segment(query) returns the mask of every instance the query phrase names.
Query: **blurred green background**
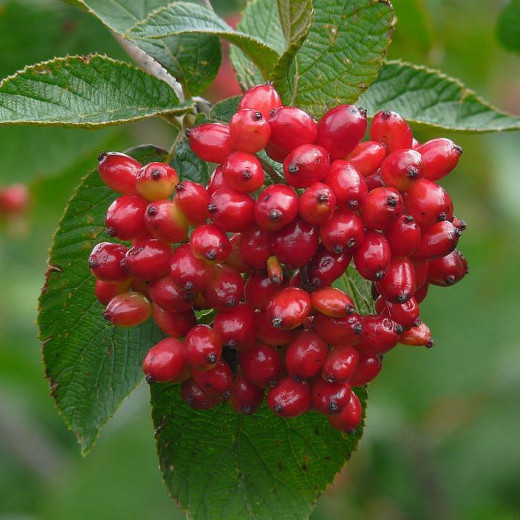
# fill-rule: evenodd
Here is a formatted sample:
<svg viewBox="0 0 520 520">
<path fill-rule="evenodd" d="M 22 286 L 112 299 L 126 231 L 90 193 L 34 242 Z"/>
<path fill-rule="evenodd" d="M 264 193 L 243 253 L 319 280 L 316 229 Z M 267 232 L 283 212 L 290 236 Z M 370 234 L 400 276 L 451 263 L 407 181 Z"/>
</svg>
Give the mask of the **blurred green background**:
<svg viewBox="0 0 520 520">
<path fill-rule="evenodd" d="M 511 520 L 520 518 L 520 406 L 519 296 L 520 278 L 520 166 L 519 133 L 451 137 L 465 148 L 458 171 L 444 182 L 454 200 L 457 215 L 469 222 L 460 247 L 469 259 L 471 275 L 452 289 L 433 288 L 422 307 L 422 316 L 432 329 L 437 346 L 430 351 L 399 346 L 385 360 L 385 370 L 371 386 L 366 430 L 358 451 L 318 503 L 312 520 L 386 519 L 426 519 Z M 36 307 L 51 239 L 66 202 L 81 177 L 96 164 L 96 155 L 103 150 L 118 150 L 148 142 L 168 147 L 173 135 L 166 125 L 157 121 L 94 132 L 16 127 L 0 129 L 0 183 L 27 181 L 34 201 L 27 222 L 0 230 L 0 275 L 3 296 L 0 300 L 0 520 L 167 519 L 184 519 L 162 484 L 155 453 L 146 386 L 140 388 L 129 398 L 103 432 L 91 454 L 83 460 L 72 434 L 67 431 L 50 398 L 35 327 Z M 502 3 L 493 0 L 393 0 L 399 19 L 389 56 L 441 68 L 501 108 L 520 115 L 520 56 L 507 53 L 497 42 L 494 28 Z M 124 54 L 102 25 L 78 10 L 57 1 L 0 1 L 0 77 L 4 77 L 27 64 L 61 55 L 99 51 L 125 60 Z M 229 14 L 242 3 L 223 0 L 213 3 L 220 14 Z M 436 133 L 417 133 L 419 141 L 440 135 Z"/>
</svg>

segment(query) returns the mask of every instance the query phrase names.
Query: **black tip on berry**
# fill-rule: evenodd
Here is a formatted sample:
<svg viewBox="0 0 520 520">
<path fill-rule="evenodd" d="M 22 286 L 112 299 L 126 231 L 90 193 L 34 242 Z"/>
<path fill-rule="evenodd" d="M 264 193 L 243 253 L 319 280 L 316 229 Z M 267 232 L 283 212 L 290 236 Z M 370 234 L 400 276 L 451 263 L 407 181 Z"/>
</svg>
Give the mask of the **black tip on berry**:
<svg viewBox="0 0 520 520">
<path fill-rule="evenodd" d="M 456 276 L 450 275 L 446 277 L 445 281 L 448 286 L 450 286 L 454 284 L 455 282 L 455 277 Z"/>
<path fill-rule="evenodd" d="M 270 279 L 275 285 L 279 285 L 281 282 L 282 281 L 280 276 L 278 275 L 274 275 L 270 277 Z"/>
<path fill-rule="evenodd" d="M 280 328 L 282 326 L 283 322 L 284 321 L 280 318 L 273 318 L 272 321 L 272 326 L 276 328 Z"/>
<path fill-rule="evenodd" d="M 383 110 L 381 114 L 384 119 L 388 119 L 392 115 L 392 111 L 388 110 Z"/>
<path fill-rule="evenodd" d="M 146 381 L 149 385 L 155 383 L 155 379 L 152 375 L 148 374 L 145 379 Z"/>
<path fill-rule="evenodd" d="M 206 360 L 208 364 L 213 364 L 217 362 L 217 356 L 215 353 L 211 353 L 206 356 Z"/>
<path fill-rule="evenodd" d="M 264 82 L 264 85 L 267 86 L 272 86 L 273 84 L 273 82 L 269 80 L 268 80 Z"/>
<path fill-rule="evenodd" d="M 446 220 L 447 218 L 447 216 L 445 212 L 441 212 L 438 216 L 438 221 L 441 222 Z"/>
<path fill-rule="evenodd" d="M 215 259 L 217 254 L 215 250 L 209 250 L 205 255 L 207 259 L 211 261 Z"/>
<path fill-rule="evenodd" d="M 148 205 L 146 212 L 148 216 L 155 216 L 157 213 L 157 209 L 155 205 L 149 204 L 151 205 Z"/>
<path fill-rule="evenodd" d="M 188 138 L 189 139 L 192 134 L 192 130 L 193 129 L 189 128 L 187 130 L 186 128 L 185 134 L 186 138 Z"/>
<path fill-rule="evenodd" d="M 363 107 L 358 107 L 358 110 L 361 115 L 365 118 L 367 117 L 367 109 Z"/>
<path fill-rule="evenodd" d="M 457 238 L 460 238 L 462 236 L 462 232 L 459 228 L 455 228 L 454 233 Z"/>
<path fill-rule="evenodd" d="M 103 313 L 104 320 L 105 318 L 107 321 L 111 321 L 110 314 L 106 309 Z"/>
<path fill-rule="evenodd" d="M 88 264 L 89 268 L 93 269 L 97 267 L 98 266 L 98 262 L 94 259 L 90 260 L 89 260 Z"/>
<path fill-rule="evenodd" d="M 253 118 L 258 121 L 259 121 L 263 119 L 263 116 L 261 112 L 256 111 L 255 113 L 254 111 Z"/>
<path fill-rule="evenodd" d="M 381 280 L 385 275 L 385 271 L 381 270 L 380 270 L 376 272 L 374 276 L 376 280 Z"/>
<path fill-rule="evenodd" d="M 343 246 L 339 245 L 335 245 L 333 249 L 336 254 L 339 255 L 343 252 Z"/>
<path fill-rule="evenodd" d="M 404 219 L 405 219 L 406 222 L 410 223 L 414 222 L 414 220 L 413 216 L 409 215 L 405 215 Z"/>
<path fill-rule="evenodd" d="M 421 325 L 422 321 L 420 318 L 417 318 L 413 323 L 412 325 L 415 327 L 417 327 Z"/>
<path fill-rule="evenodd" d="M 210 203 L 208 206 L 208 211 L 211 213 L 215 212 L 217 209 L 217 205 L 214 203 Z"/>
<path fill-rule="evenodd" d="M 453 149 L 459 156 L 462 155 L 463 151 L 461 147 L 457 145 L 455 145 L 454 144 Z"/>
<path fill-rule="evenodd" d="M 403 304 L 404 303 L 409 299 L 407 295 L 405 294 L 400 294 L 402 295 L 398 295 L 396 299 L 397 303 Z"/>
<path fill-rule="evenodd" d="M 355 200 L 351 200 L 353 201 L 349 201 L 347 204 L 348 207 L 353 210 L 357 210 L 359 207 L 360 206 L 359 201 Z"/>
<path fill-rule="evenodd" d="M 235 298 L 233 297 L 228 297 L 230 298 L 226 299 L 226 304 L 228 307 L 232 307 L 236 306 L 237 303 Z"/>
<path fill-rule="evenodd" d="M 282 212 L 278 209 L 272 209 L 269 213 L 269 218 L 272 222 L 276 222 L 279 221 L 282 216 Z"/>
<path fill-rule="evenodd" d="M 272 108 L 269 113 L 269 116 L 270 118 L 275 116 L 277 114 L 278 110 L 277 108 Z"/>
<path fill-rule="evenodd" d="M 188 282 L 185 283 L 184 287 L 185 291 L 191 291 L 195 288 L 194 287 L 193 283 L 188 281 Z"/>
<path fill-rule="evenodd" d="M 402 325 L 398 324 L 395 325 L 395 330 L 397 334 L 401 334 L 404 330 L 404 327 Z"/>
<path fill-rule="evenodd" d="M 116 232 L 114 228 L 110 227 L 107 227 L 106 229 L 107 233 L 110 237 L 114 237 Z"/>
<path fill-rule="evenodd" d="M 245 405 L 241 407 L 241 413 L 245 415 L 251 415 L 252 413 L 252 409 L 249 405 Z"/>
<path fill-rule="evenodd" d="M 327 203 L 328 202 L 328 198 L 326 194 L 319 194 L 316 199 L 318 203 L 323 204 Z"/>
<path fill-rule="evenodd" d="M 345 307 L 345 311 L 347 315 L 351 315 L 355 313 L 355 307 L 353 305 L 349 304 L 348 303 Z"/>
<path fill-rule="evenodd" d="M 247 169 L 242 172 L 242 177 L 244 180 L 248 180 L 251 179 L 252 175 L 251 171 Z"/>
<path fill-rule="evenodd" d="M 292 163 L 287 167 L 287 171 L 292 174 L 297 174 L 299 169 L 299 168 L 296 164 Z"/>
<path fill-rule="evenodd" d="M 328 411 L 332 413 L 336 413 L 338 410 L 338 406 L 337 402 L 333 401 L 329 403 L 328 407 Z"/>
<path fill-rule="evenodd" d="M 283 406 L 279 404 L 277 404 L 273 406 L 273 411 L 276 413 L 281 413 L 283 410 Z"/>
<path fill-rule="evenodd" d="M 176 186 L 175 188 L 176 192 L 182 192 L 185 188 L 185 186 L 183 182 L 179 182 Z"/>
<path fill-rule="evenodd" d="M 98 162 L 101 163 L 107 156 L 108 155 L 107 152 L 104 151 L 98 155 Z"/>
<path fill-rule="evenodd" d="M 419 171 L 416 167 L 412 166 L 408 168 L 407 173 L 407 177 L 411 179 L 415 179 L 419 175 Z"/>
<path fill-rule="evenodd" d="M 120 267 L 125 268 L 126 268 L 127 265 L 126 258 L 122 258 L 119 263 Z"/>
<path fill-rule="evenodd" d="M 391 195 L 387 197 L 387 205 L 391 207 L 397 207 L 397 205 L 398 201 L 396 197 Z"/>
<path fill-rule="evenodd" d="M 363 328 L 361 323 L 356 323 L 353 328 L 354 333 L 357 335 L 361 335 L 363 331 Z"/>
<path fill-rule="evenodd" d="M 434 347 L 435 345 L 435 340 L 434 342 L 433 338 L 429 338 L 431 339 L 425 344 L 425 347 L 429 349 Z"/>
</svg>

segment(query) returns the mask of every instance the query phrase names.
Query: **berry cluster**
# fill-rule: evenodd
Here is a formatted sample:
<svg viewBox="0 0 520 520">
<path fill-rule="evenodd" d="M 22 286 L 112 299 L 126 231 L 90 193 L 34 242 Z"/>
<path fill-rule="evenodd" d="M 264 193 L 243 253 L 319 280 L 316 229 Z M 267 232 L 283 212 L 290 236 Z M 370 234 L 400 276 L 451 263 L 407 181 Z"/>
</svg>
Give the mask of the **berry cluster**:
<svg viewBox="0 0 520 520">
<path fill-rule="evenodd" d="M 431 285 L 450 286 L 467 274 L 467 262 L 455 247 L 466 224 L 454 216 L 450 195 L 436 182 L 455 168 L 462 150 L 447 139 L 435 139 L 419 145 L 404 118 L 388 110 L 374 115 L 368 141 L 361 142 L 368 128 L 365 110 L 349 105 L 336 106 L 317 121 L 298 107 L 284 106 L 271 84 L 254 87 L 244 95 L 229 125 L 208 123 L 187 130 L 191 150 L 201 159 L 218 164 L 207 187 L 188 181 L 179 182 L 176 171 L 168 164 L 152 163 L 145 166 L 120 152 L 101 155 L 98 172 L 109 187 L 121 194 L 108 209 L 105 222 L 109 236 L 132 244 L 102 242 L 93 249 L 88 263 L 96 279 L 96 296 L 106 307 L 104 316 L 116 325 L 129 327 L 142 323 L 150 317 L 168 337 L 151 348 L 142 365 L 148 382 L 181 383 L 183 400 L 196 409 L 207 409 L 226 399 L 237 413 L 253 414 L 259 407 L 267 390 L 267 404 L 275 414 L 291 418 L 313 408 L 327 415 L 332 427 L 351 432 L 361 420 L 361 406 L 352 388 L 372 381 L 382 369 L 382 357 L 397 344 L 433 346 L 429 328 L 419 318 L 419 305 Z M 361 276 L 372 282 L 377 314 L 360 316 L 350 295 L 332 286 L 352 262 Z M 284 178 L 276 178 L 275 171 L 256 154 L 263 150 L 273 160 L 283 164 Z M 278 182 L 270 183 L 264 171 L 270 172 Z"/>
</svg>

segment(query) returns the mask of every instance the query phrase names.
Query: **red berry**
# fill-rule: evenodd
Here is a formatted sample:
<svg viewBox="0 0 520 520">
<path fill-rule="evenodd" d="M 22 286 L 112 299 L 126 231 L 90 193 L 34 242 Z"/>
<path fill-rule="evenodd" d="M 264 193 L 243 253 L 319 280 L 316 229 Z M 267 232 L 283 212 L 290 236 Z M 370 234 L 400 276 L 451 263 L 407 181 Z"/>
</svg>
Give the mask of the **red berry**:
<svg viewBox="0 0 520 520">
<path fill-rule="evenodd" d="M 222 166 L 222 173 L 225 184 L 230 188 L 237 191 L 249 193 L 257 190 L 264 184 L 264 172 L 260 163 L 256 155 L 249 153 L 238 151 L 230 154 L 225 162 Z"/>
<path fill-rule="evenodd" d="M 190 246 L 195 257 L 210 263 L 223 263 L 227 259 L 231 252 L 231 244 L 226 234 L 220 228 L 213 224 L 205 224 L 197 227 L 190 236 Z"/>
<path fill-rule="evenodd" d="M 5 215 L 19 215 L 24 213 L 28 208 L 30 200 L 29 199 L 29 194 L 28 187 L 22 183 L 15 183 L 0 189 L 0 216 Z"/>
<path fill-rule="evenodd" d="M 431 336 L 430 328 L 423 322 L 417 326 L 412 327 L 408 329 L 401 333 L 399 341 L 402 344 L 413 346 L 425 346 L 428 348 L 434 347 L 434 342 Z"/>
<path fill-rule="evenodd" d="M 264 393 L 263 389 L 255 385 L 246 378 L 244 374 L 238 373 L 232 383 L 230 391 L 232 393 L 229 401 L 232 408 L 238 413 L 246 415 L 254 414 L 258 409 L 263 401 Z"/>
<path fill-rule="evenodd" d="M 418 288 L 414 294 L 414 298 L 417 302 L 419 305 L 426 297 L 429 289 L 429 285 L 428 283 L 424 283 L 420 288 Z"/>
<path fill-rule="evenodd" d="M 419 226 L 423 227 L 430 226 L 440 221 L 451 220 L 453 216 L 453 205 L 450 197 L 444 188 L 427 179 L 420 179 L 410 186 L 404 196 L 404 202 L 408 213 L 413 216 Z"/>
<path fill-rule="evenodd" d="M 352 386 L 361 386 L 366 384 L 373 380 L 378 375 L 382 368 L 382 356 L 378 354 L 375 355 L 360 353 L 356 369 L 349 381 Z"/>
<path fill-rule="evenodd" d="M 349 384 L 344 382 L 328 382 L 319 377 L 312 381 L 312 402 L 317 411 L 327 415 L 340 413 L 346 406 L 350 398 L 351 389 Z"/>
<path fill-rule="evenodd" d="M 192 225 L 196 225 L 204 223 L 209 217 L 209 192 L 200 184 L 189 181 L 181 181 L 176 187 L 174 201 L 177 207 L 181 210 L 185 217 Z"/>
<path fill-rule="evenodd" d="M 411 215 L 402 215 L 385 230 L 385 235 L 390 245 L 393 256 L 410 256 L 420 244 L 421 238 L 421 231 L 419 226 Z"/>
<path fill-rule="evenodd" d="M 93 275 L 98 279 L 107 282 L 122 282 L 128 279 L 129 277 L 124 260 L 128 250 L 124 245 L 107 242 L 101 242 L 94 247 L 89 257 L 88 264 Z"/>
<path fill-rule="evenodd" d="M 404 211 L 402 198 L 399 192 L 395 188 L 387 187 L 381 187 L 374 189 L 368 193 L 363 202 L 360 209 L 361 216 L 365 225 L 368 229 L 383 230 L 389 226 L 402 215 Z"/>
<path fill-rule="evenodd" d="M 384 187 L 385 185 L 380 173 L 380 169 L 374 173 L 365 177 L 365 181 L 367 186 L 368 191 L 370 192 L 375 189 L 380 187 Z"/>
<path fill-rule="evenodd" d="M 206 286 L 203 289 L 203 293 L 209 305 L 217 309 L 223 309 L 236 306 L 242 301 L 244 294 L 244 282 L 242 277 L 239 272 L 231 267 L 216 265 L 214 267 L 212 275 Z"/>
<path fill-rule="evenodd" d="M 454 250 L 453 252 L 441 258 L 429 262 L 428 275 L 428 280 L 430 284 L 441 286 L 450 286 L 461 280 L 468 272 L 468 266 L 467 261 L 463 254 L 458 250 Z"/>
<path fill-rule="evenodd" d="M 196 384 L 194 380 L 190 378 L 186 381 L 182 383 L 181 390 L 181 395 L 184 401 L 192 408 L 200 410 L 207 410 L 217 405 L 221 401 L 217 397 L 216 399 L 209 396 Z"/>
<path fill-rule="evenodd" d="M 191 328 L 195 326 L 197 322 L 195 314 L 191 308 L 184 311 L 172 313 L 163 309 L 154 303 L 152 306 L 152 316 L 155 323 L 165 335 L 176 337 L 184 337 Z"/>
<path fill-rule="evenodd" d="M 447 255 L 453 251 L 456 247 L 461 233 L 458 229 L 454 227 L 452 223 L 448 221 L 443 221 L 422 229 L 421 234 L 421 242 L 411 257 L 415 260 L 433 260 Z"/>
<path fill-rule="evenodd" d="M 260 343 L 255 343 L 254 345 L 239 352 L 239 358 L 243 373 L 247 379 L 256 385 L 263 388 L 270 386 L 274 386 L 281 376 L 282 370 L 282 361 L 279 351 L 274 347 Z"/>
<path fill-rule="evenodd" d="M 387 300 L 394 303 L 404 303 L 414 296 L 416 288 L 415 273 L 412 262 L 407 257 L 397 257 L 391 259 L 386 275 L 380 280 L 376 282 L 376 287 L 379 293 Z"/>
<path fill-rule="evenodd" d="M 383 180 L 387 186 L 393 187 L 401 191 L 409 189 L 413 182 L 424 176 L 424 166 L 420 153 L 414 150 L 408 149 L 401 149 L 393 152 L 384 160 L 381 166 L 381 175 Z"/>
<path fill-rule="evenodd" d="M 139 194 L 144 198 L 151 201 L 168 198 L 172 195 L 179 180 L 176 170 L 166 163 L 152 162 L 142 168 L 138 174 L 135 183 L 136 188 Z"/>
<path fill-rule="evenodd" d="M 349 380 L 355 372 L 358 363 L 359 355 L 358 351 L 353 346 L 348 346 L 344 347 L 341 347 L 330 350 L 321 368 L 321 375 L 324 380 L 328 382 L 340 382 Z"/>
<path fill-rule="evenodd" d="M 109 207 L 106 214 L 105 223 L 107 229 L 107 233 L 111 236 L 123 240 L 134 240 L 144 237 L 148 235 L 144 220 L 145 213 L 149 202 L 137 195 L 126 195 L 116 199 Z"/>
<path fill-rule="evenodd" d="M 280 289 L 280 285 L 274 283 L 268 275 L 263 271 L 258 271 L 250 274 L 245 285 L 245 294 L 247 302 L 255 309 L 264 309 L 270 301 Z"/>
<path fill-rule="evenodd" d="M 402 327 L 397 325 L 394 321 L 383 316 L 375 315 L 367 315 L 361 317 L 363 328 L 363 333 L 360 342 L 356 344 L 356 349 L 360 352 L 368 354 L 381 354 L 385 353 L 394 347 L 399 342 L 399 335 L 402 331 Z"/>
<path fill-rule="evenodd" d="M 271 134 L 270 139 L 266 147 L 267 154 L 275 161 L 282 162 L 290 152 L 299 146 L 306 144 L 314 144 L 317 134 L 317 125 L 310 115 L 298 108 L 294 107 L 284 106 L 271 111 L 268 119 L 271 129 Z"/>
<path fill-rule="evenodd" d="M 463 232 L 467 227 L 467 223 L 463 220 L 462 220 L 457 217 L 453 217 L 452 223 L 459 231 Z"/>
<path fill-rule="evenodd" d="M 214 366 L 220 358 L 222 353 L 222 344 L 219 337 L 209 325 L 201 324 L 195 326 L 187 333 L 184 345 L 184 358 L 190 366 L 198 370 L 206 370 Z M 195 379 L 198 385 L 198 381 Z"/>
<path fill-rule="evenodd" d="M 311 303 L 315 310 L 327 316 L 339 318 L 355 313 L 355 306 L 353 301 L 349 296 L 339 289 L 332 287 L 321 287 L 311 293 Z"/>
<path fill-rule="evenodd" d="M 201 290 L 207 285 L 212 274 L 213 268 L 205 262 L 195 257 L 189 244 L 183 244 L 174 251 L 171 258 L 170 269 L 171 277 L 175 284 L 187 291 L 194 292 Z"/>
<path fill-rule="evenodd" d="M 419 317 L 419 306 L 415 298 L 412 298 L 403 304 L 387 302 L 380 296 L 376 302 L 376 307 L 381 307 L 383 312 L 380 313 L 390 318 L 395 322 L 404 328 L 408 328 L 418 323 Z"/>
<path fill-rule="evenodd" d="M 186 378 L 185 362 L 183 355 L 183 345 L 178 339 L 172 338 L 166 338 L 153 346 L 149 351 L 146 356 L 143 363 L 143 369 L 148 383 L 159 382 L 171 382 L 176 383 L 180 382 Z"/>
<path fill-rule="evenodd" d="M 347 159 L 350 164 L 364 177 L 374 174 L 380 167 L 386 155 L 386 146 L 382 143 L 374 141 L 366 141 L 358 144 L 354 150 L 348 155 Z"/>
<path fill-rule="evenodd" d="M 298 201 L 298 213 L 301 218 L 307 222 L 314 225 L 322 225 L 331 216 L 335 209 L 337 204 L 335 194 L 329 186 L 320 182 L 316 182 L 303 192 Z"/>
<path fill-rule="evenodd" d="M 107 305 L 103 314 L 104 318 L 111 322 L 118 327 L 135 327 L 145 322 L 151 316 L 151 306 L 150 302 L 143 294 L 136 292 L 127 292 L 113 297 Z"/>
<path fill-rule="evenodd" d="M 133 158 L 122 153 L 112 152 L 110 153 L 102 153 L 98 159 L 98 170 L 101 178 L 106 185 L 115 192 L 125 195 L 132 195 L 137 194 L 136 184 L 136 179 L 139 171 L 142 167 L 141 163 Z"/>
<path fill-rule="evenodd" d="M 418 147 L 417 150 L 422 156 L 424 167 L 424 177 L 432 181 L 436 181 L 446 176 L 456 167 L 462 153 L 462 147 L 455 145 L 450 139 L 438 138 L 426 142 Z"/>
<path fill-rule="evenodd" d="M 239 246 L 240 256 L 247 265 L 257 269 L 265 269 L 268 259 L 271 255 L 271 238 L 269 232 L 258 228 L 253 228 L 242 233 Z"/>
<path fill-rule="evenodd" d="M 298 213 L 298 197 L 294 189 L 289 186 L 281 184 L 274 184 L 265 188 L 259 196 L 254 208 L 256 222 L 261 229 L 270 231 L 280 229 L 294 220 Z"/>
<path fill-rule="evenodd" d="M 341 159 L 346 157 L 349 153 L 353 151 L 365 134 L 367 126 L 366 110 L 358 108 L 352 105 L 338 105 L 324 114 L 318 123 L 318 132 L 316 143 L 329 151 L 331 156 L 331 160 Z"/>
<path fill-rule="evenodd" d="M 234 150 L 230 137 L 230 126 L 217 123 L 207 123 L 199 126 L 188 129 L 186 133 L 191 148 L 196 155 L 205 161 L 221 164 L 226 160 L 228 155 Z"/>
<path fill-rule="evenodd" d="M 232 379 L 233 377 L 230 367 L 224 361 L 218 361 L 215 366 L 207 370 L 202 370 L 192 369 L 192 375 L 193 379 L 199 388 L 200 388 L 210 397 L 214 399 L 224 398 L 225 399 L 229 399 L 231 392 Z"/>
<path fill-rule="evenodd" d="M 278 383 L 277 386 L 269 390 L 267 398 L 267 403 L 270 409 L 276 414 L 284 418 L 295 417 L 304 413 L 308 410 L 311 405 L 311 398 L 310 385 L 305 381 L 297 382 L 290 378 L 285 378 Z"/>
<path fill-rule="evenodd" d="M 343 209 L 339 209 L 320 227 L 319 232 L 322 244 L 332 253 L 339 254 L 346 250 L 353 250 L 357 246 L 363 242 L 364 234 L 364 230 L 363 222 L 360 216 L 352 210 Z"/>
<path fill-rule="evenodd" d="M 226 188 L 222 188 L 211 194 L 208 206 L 211 220 L 221 228 L 224 232 L 240 232 L 245 231 L 254 225 L 255 213 L 255 200 L 248 194 L 239 192 Z"/>
<path fill-rule="evenodd" d="M 349 162 L 342 160 L 336 160 L 331 163 L 329 171 L 323 182 L 329 186 L 336 196 L 337 204 L 340 207 L 357 210 L 368 193 L 368 189 L 365 180 L 355 168 Z"/>
<path fill-rule="evenodd" d="M 302 331 L 288 347 L 286 351 L 285 360 L 286 368 L 289 375 L 296 379 L 311 379 L 319 373 L 322 365 L 328 353 L 328 348 L 326 342 L 318 335 L 310 331 Z"/>
<path fill-rule="evenodd" d="M 269 124 L 261 112 L 249 109 L 241 109 L 232 116 L 229 127 L 231 141 L 234 148 L 243 152 L 255 153 L 263 149 L 266 145 L 271 134 L 271 129 Z"/>
<path fill-rule="evenodd" d="M 261 112 L 265 119 L 267 120 L 272 110 L 281 106 L 281 100 L 279 95 L 271 83 L 267 83 L 263 85 L 257 85 L 249 89 L 242 98 L 238 106 L 238 110 L 249 109 L 256 111 Z"/>
<path fill-rule="evenodd" d="M 333 428 L 350 433 L 354 433 L 355 430 L 361 422 L 362 416 L 362 407 L 358 397 L 352 390 L 351 392 L 349 402 L 342 412 L 336 415 L 330 415 L 328 418 L 329 422 Z"/>
<path fill-rule="evenodd" d="M 172 253 L 171 247 L 160 240 L 154 239 L 135 241 L 133 247 L 127 251 L 125 262 L 128 272 L 132 277 L 144 280 L 152 280 L 164 276 L 169 272 Z"/>
<path fill-rule="evenodd" d="M 387 271 L 390 263 L 392 252 L 388 240 L 381 234 L 375 231 L 367 231 L 364 236 L 364 239 L 359 246 L 354 252 L 353 257 L 356 268 L 361 276 L 369 280 L 375 281 L 383 278 Z"/>
<path fill-rule="evenodd" d="M 254 342 L 256 335 L 256 317 L 253 307 L 245 303 L 241 303 L 231 309 L 219 310 L 214 319 L 213 329 L 223 346 L 231 347 L 238 350 L 251 346 Z"/>
<path fill-rule="evenodd" d="M 408 149 L 412 148 L 412 141 L 413 137 L 412 132 L 407 122 L 397 113 L 390 111 L 379 111 L 373 118 L 370 129 L 370 136 L 371 140 L 378 141 L 385 144 L 387 149 L 388 154 L 400 149 Z"/>
<path fill-rule="evenodd" d="M 330 164 L 329 154 L 324 148 L 310 144 L 305 144 L 296 148 L 288 154 L 283 163 L 284 176 L 288 184 L 296 188 L 305 188 L 310 186 L 314 183 L 323 180 L 327 175 Z"/>
<path fill-rule="evenodd" d="M 245 263 L 240 251 L 240 246 L 242 235 L 241 233 L 233 233 L 229 238 L 232 249 L 230 255 L 226 261 L 225 264 L 233 268 L 242 273 L 246 273 L 251 271 L 251 266 Z"/>
<path fill-rule="evenodd" d="M 207 187 L 208 194 L 210 195 L 216 191 L 221 188 L 226 188 L 228 187 L 224 181 L 223 174 L 223 169 L 222 165 L 217 167 L 211 175 Z"/>
<path fill-rule="evenodd" d="M 185 240 L 188 233 L 189 225 L 183 213 L 175 202 L 168 199 L 152 201 L 147 207 L 144 217 L 144 222 L 147 230 L 154 238 L 171 243 L 177 243 Z"/>
<path fill-rule="evenodd" d="M 278 346 L 289 344 L 296 336 L 298 332 L 298 329 L 293 329 L 289 330 L 273 326 L 271 317 L 267 315 L 266 310 L 257 311 L 256 317 L 257 335 L 257 339 L 269 345 Z"/>
<path fill-rule="evenodd" d="M 417 289 L 423 286 L 427 282 L 428 276 L 429 266 L 429 262 L 423 261 L 412 260 L 415 275 L 416 283 L 416 287 Z"/>
<path fill-rule="evenodd" d="M 330 285 L 344 273 L 348 267 L 351 259 L 351 255 L 347 253 L 342 253 L 338 255 L 330 252 L 320 243 L 314 256 L 306 267 L 306 272 L 308 280 L 313 287 L 320 287 Z"/>
<path fill-rule="evenodd" d="M 122 294 L 128 292 L 131 283 L 130 278 L 122 282 L 108 282 L 97 279 L 95 283 L 95 291 L 96 297 L 101 304 L 105 306 L 108 304 L 111 299 L 117 295 Z"/>
<path fill-rule="evenodd" d="M 326 341 L 334 345 L 346 346 L 353 345 L 360 341 L 363 330 L 359 315 L 355 314 L 340 318 L 334 318 L 317 313 L 313 319 L 313 329 Z"/>
<path fill-rule="evenodd" d="M 306 265 L 316 253 L 319 241 L 318 234 L 318 228 L 306 222 L 299 218 L 297 218 L 281 229 L 273 232 L 271 242 L 272 252 L 280 262 L 290 266 L 300 267 Z"/>
<path fill-rule="evenodd" d="M 149 295 L 152 301 L 168 312 L 179 312 L 187 310 L 191 308 L 195 299 L 195 293 L 187 291 L 176 284 L 171 277 L 167 276 L 151 282 L 149 289 Z"/>
<path fill-rule="evenodd" d="M 285 329 L 292 329 L 301 325 L 310 312 L 311 308 L 311 303 L 310 296 L 307 292 L 300 288 L 292 287 L 288 287 L 283 289 L 276 294 L 266 307 L 266 311 L 267 317 L 274 327 Z"/>
</svg>

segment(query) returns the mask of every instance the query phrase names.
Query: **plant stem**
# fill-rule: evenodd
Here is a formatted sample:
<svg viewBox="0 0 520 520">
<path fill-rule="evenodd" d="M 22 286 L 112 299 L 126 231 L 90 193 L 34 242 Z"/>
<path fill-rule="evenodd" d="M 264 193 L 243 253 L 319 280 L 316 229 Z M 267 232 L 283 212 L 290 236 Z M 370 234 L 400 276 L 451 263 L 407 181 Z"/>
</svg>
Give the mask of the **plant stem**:
<svg viewBox="0 0 520 520">
<path fill-rule="evenodd" d="M 169 164 L 172 160 L 175 154 L 176 149 L 181 140 L 184 138 L 184 130 L 180 129 L 177 134 L 168 153 L 167 160 Z"/>
</svg>

